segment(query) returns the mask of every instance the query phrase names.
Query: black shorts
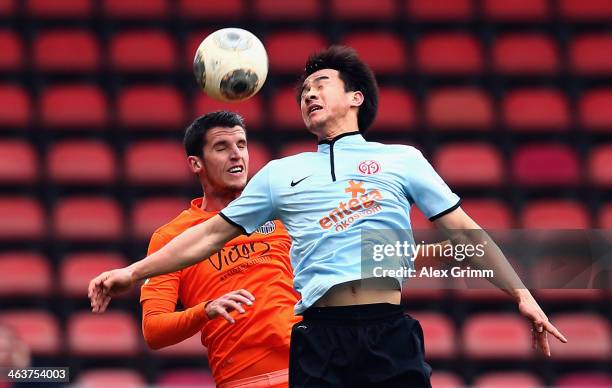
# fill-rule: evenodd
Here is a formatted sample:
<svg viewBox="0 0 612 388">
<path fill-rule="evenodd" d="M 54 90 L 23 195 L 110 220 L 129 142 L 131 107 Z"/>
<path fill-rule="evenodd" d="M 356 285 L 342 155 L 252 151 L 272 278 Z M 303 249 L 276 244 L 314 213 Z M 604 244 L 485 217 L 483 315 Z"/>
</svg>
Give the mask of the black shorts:
<svg viewBox="0 0 612 388">
<path fill-rule="evenodd" d="M 422 329 L 418 321 L 404 314 L 402 306 L 384 303 L 376 304 L 335 307 L 311 308 L 304 312 L 304 321 L 295 324 L 292 330 L 290 350 L 289 387 L 390 387 L 430 387 L 431 367 L 425 362 L 423 335 Z"/>
</svg>

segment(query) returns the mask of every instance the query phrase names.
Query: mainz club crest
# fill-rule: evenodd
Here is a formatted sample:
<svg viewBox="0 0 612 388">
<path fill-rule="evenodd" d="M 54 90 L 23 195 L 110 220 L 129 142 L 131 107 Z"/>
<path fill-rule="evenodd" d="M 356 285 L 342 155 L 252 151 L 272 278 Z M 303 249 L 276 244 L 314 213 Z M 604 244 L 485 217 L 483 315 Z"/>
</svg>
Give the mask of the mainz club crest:
<svg viewBox="0 0 612 388">
<path fill-rule="evenodd" d="M 366 175 L 370 175 L 378 173 L 380 171 L 380 167 L 379 163 L 373 160 L 367 160 L 361 162 L 358 167 L 360 173 Z"/>
</svg>

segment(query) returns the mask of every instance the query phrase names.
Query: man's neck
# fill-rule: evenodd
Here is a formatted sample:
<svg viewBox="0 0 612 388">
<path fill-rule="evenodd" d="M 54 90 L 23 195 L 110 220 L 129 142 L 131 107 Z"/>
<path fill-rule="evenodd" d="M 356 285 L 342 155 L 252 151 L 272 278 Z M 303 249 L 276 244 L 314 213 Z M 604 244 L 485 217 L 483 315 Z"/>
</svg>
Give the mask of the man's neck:
<svg viewBox="0 0 612 388">
<path fill-rule="evenodd" d="M 204 195 L 203 200 L 201 205 L 201 209 L 208 212 L 217 212 L 225 208 L 228 204 L 239 196 L 242 192 L 235 192 L 229 191 L 221 193 L 222 192 L 214 192 L 210 190 L 204 189 Z"/>
<path fill-rule="evenodd" d="M 349 120 L 344 120 L 340 122 L 331 123 L 317 135 L 319 141 L 327 140 L 331 140 L 345 133 L 355 132 L 359 130 L 357 123 Z"/>
</svg>

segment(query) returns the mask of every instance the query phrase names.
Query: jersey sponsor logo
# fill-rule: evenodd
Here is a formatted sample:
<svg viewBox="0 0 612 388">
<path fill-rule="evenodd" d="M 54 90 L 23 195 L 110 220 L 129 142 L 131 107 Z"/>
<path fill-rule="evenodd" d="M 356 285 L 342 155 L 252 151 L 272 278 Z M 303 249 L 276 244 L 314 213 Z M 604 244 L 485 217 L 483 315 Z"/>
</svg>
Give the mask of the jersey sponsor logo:
<svg viewBox="0 0 612 388">
<path fill-rule="evenodd" d="M 276 227 L 275 223 L 272 221 L 267 221 L 262 225 L 255 230 L 255 233 L 266 235 L 273 233 L 275 231 Z"/>
<path fill-rule="evenodd" d="M 341 231 L 347 228 L 358 219 L 382 211 L 382 206 L 375 201 L 382 200 L 382 195 L 378 189 L 373 189 L 368 192 L 363 186 L 365 182 L 350 180 L 348 186 L 344 191 L 351 194 L 351 198 L 345 202 L 341 201 L 337 207 L 333 209 L 326 215 L 320 218 L 319 223 L 322 228 L 326 230 L 333 227 L 337 231 Z"/>
<path fill-rule="evenodd" d="M 271 249 L 270 244 L 264 241 L 255 241 L 250 243 L 240 244 L 230 247 L 225 247 L 215 254 L 204 260 L 204 262 L 208 261 L 211 266 L 218 271 L 221 271 L 228 266 L 234 265 L 239 261 L 248 261 L 255 257 L 266 255 Z"/>
<path fill-rule="evenodd" d="M 377 161 L 373 160 L 364 160 L 366 161 L 362 161 L 358 166 L 358 169 L 361 174 L 366 175 L 371 175 L 375 174 L 379 172 L 381 168 L 379 163 Z"/>
</svg>

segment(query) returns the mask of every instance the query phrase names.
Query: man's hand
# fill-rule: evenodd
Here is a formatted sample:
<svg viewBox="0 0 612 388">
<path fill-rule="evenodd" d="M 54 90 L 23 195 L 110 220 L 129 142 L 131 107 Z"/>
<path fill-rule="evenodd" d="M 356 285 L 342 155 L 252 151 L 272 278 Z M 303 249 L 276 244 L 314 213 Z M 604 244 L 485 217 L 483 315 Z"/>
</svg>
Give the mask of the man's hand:
<svg viewBox="0 0 612 388">
<path fill-rule="evenodd" d="M 528 290 L 524 290 L 520 298 L 518 307 L 521 314 L 530 320 L 532 327 L 532 345 L 534 349 L 540 348 L 545 355 L 549 357 L 551 356 L 550 348 L 548 343 L 547 332 L 552 334 L 563 343 L 567 343 L 567 339 L 560 333 L 556 327 L 551 324 L 543 311 Z"/>
<path fill-rule="evenodd" d="M 127 267 L 104 272 L 89 282 L 88 295 L 91 304 L 92 312 L 97 313 L 103 313 L 110 302 L 112 296 L 119 294 L 128 290 L 134 283 L 131 269 L 130 271 Z"/>
<path fill-rule="evenodd" d="M 220 316 L 221 316 L 232 324 L 236 321 L 230 316 L 229 312 L 236 310 L 243 314 L 245 311 L 241 304 L 251 306 L 255 298 L 251 293 L 243 289 L 239 289 L 228 293 L 210 302 L 206 305 L 205 310 L 210 320 Z"/>
</svg>

